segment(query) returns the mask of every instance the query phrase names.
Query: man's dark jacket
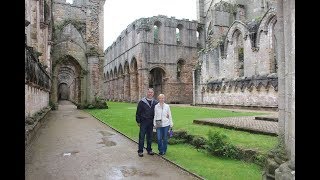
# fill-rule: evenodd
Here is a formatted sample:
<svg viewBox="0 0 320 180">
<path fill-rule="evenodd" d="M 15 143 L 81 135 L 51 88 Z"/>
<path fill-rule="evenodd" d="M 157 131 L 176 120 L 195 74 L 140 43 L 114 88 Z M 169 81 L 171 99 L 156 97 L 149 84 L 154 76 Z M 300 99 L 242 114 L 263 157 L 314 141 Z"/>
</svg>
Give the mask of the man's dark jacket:
<svg viewBox="0 0 320 180">
<path fill-rule="evenodd" d="M 146 98 L 145 97 L 141 99 L 138 104 L 136 114 L 136 122 L 139 123 L 153 123 L 154 114 L 154 110 L 155 106 L 158 102 L 157 100 L 153 99 L 152 99 L 151 103 L 151 107 L 149 104 Z"/>
</svg>

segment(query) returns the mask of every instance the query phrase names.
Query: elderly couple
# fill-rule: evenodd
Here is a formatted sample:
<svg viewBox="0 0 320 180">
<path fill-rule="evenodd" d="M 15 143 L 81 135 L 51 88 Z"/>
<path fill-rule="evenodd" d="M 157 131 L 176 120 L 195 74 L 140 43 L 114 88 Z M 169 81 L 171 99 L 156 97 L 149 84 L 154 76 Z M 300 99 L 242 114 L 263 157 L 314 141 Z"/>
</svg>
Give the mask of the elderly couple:
<svg viewBox="0 0 320 180">
<path fill-rule="evenodd" d="M 139 157 L 143 157 L 143 151 L 145 135 L 147 140 L 147 147 L 146 149 L 149 155 L 155 155 L 151 148 L 152 138 L 153 127 L 155 126 L 156 128 L 159 154 L 162 155 L 166 154 L 167 148 L 168 139 L 167 135 L 170 127 L 173 127 L 171 112 L 170 108 L 168 104 L 164 103 L 164 99 L 165 97 L 163 93 L 158 96 L 158 101 L 153 98 L 154 94 L 154 90 L 151 88 L 149 88 L 146 97 L 142 98 L 139 102 L 137 107 L 136 116 L 136 121 L 140 127 L 139 138 L 138 153 Z"/>
</svg>

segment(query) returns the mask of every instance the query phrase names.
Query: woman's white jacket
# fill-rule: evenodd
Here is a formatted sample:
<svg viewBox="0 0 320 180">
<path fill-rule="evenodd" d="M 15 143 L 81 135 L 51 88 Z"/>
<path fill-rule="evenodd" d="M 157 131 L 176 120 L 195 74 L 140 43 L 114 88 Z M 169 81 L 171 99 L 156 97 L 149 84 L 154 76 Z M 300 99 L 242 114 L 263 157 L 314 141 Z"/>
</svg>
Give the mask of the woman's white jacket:
<svg viewBox="0 0 320 180">
<path fill-rule="evenodd" d="M 155 113 L 154 117 L 153 124 L 156 125 L 156 120 L 160 120 L 161 118 L 162 122 L 162 127 L 165 127 L 170 125 L 172 127 L 173 125 L 171 111 L 169 105 L 165 103 L 164 103 L 162 108 L 160 105 L 160 103 L 159 103 L 155 105 Z M 167 117 L 168 114 L 168 119 Z"/>
</svg>

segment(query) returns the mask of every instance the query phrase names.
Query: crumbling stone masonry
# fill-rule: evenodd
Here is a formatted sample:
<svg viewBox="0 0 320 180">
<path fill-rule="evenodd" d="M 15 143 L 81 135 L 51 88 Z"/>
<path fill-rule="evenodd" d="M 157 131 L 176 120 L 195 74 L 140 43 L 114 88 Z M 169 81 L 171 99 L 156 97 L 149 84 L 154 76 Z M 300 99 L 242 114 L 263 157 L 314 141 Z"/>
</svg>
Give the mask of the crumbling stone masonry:
<svg viewBox="0 0 320 180">
<path fill-rule="evenodd" d="M 277 73 L 278 69 L 278 61 L 275 55 L 278 43 L 275 37 L 274 27 L 277 20 L 276 13 L 274 8 L 275 2 L 271 0 L 251 1 L 230 1 L 197 0 L 198 20 L 203 25 L 204 37 L 202 44 L 206 44 L 198 53 L 199 58 L 194 73 L 195 84 L 194 99 L 194 104 L 206 104 L 224 106 L 253 107 L 277 109 L 278 105 L 278 77 Z"/>
<path fill-rule="evenodd" d="M 51 43 L 52 36 L 51 35 L 52 30 L 51 9 L 51 0 L 43 0 L 35 1 L 25 0 L 25 108 L 25 118 L 32 116 L 49 105 L 49 94 L 51 86 L 50 78 L 49 74 L 51 73 L 51 63 L 50 59 Z"/>
<path fill-rule="evenodd" d="M 94 100 L 95 96 L 100 96 L 102 70 L 101 66 L 103 59 L 103 7 L 105 0 L 77 0 L 70 4 L 63 0 L 54 0 L 52 6 L 54 26 L 53 25 L 54 30 L 53 35 L 54 37 L 52 53 L 53 74 L 52 79 L 51 100 L 55 103 L 61 99 L 69 100 L 80 105 L 86 105 L 92 103 Z"/>
<path fill-rule="evenodd" d="M 51 42 L 52 37 L 51 34 L 52 30 L 51 7 L 51 0 L 39 0 L 37 1 L 25 0 L 25 145 L 28 145 L 30 141 L 35 135 L 37 130 L 40 126 L 39 122 L 46 113 L 50 110 L 49 103 L 49 99 L 51 84 L 51 79 L 50 75 L 51 71 L 51 58 L 50 60 Z"/>
<path fill-rule="evenodd" d="M 196 21 L 190 21 L 186 19 L 178 20 L 173 17 L 169 18 L 165 16 L 160 15 L 154 17 L 138 19 L 129 25 L 121 34 L 112 45 L 105 50 L 104 75 L 104 94 L 107 99 L 119 101 L 136 102 L 141 98 L 145 96 L 146 90 L 149 86 L 155 88 L 155 96 L 164 92 L 169 103 L 192 103 L 192 68 L 194 67 L 197 57 L 197 48 L 202 45 L 198 43 L 202 37 L 202 32 L 198 32 L 201 28 Z"/>
<path fill-rule="evenodd" d="M 25 103 L 25 128 L 26 146 L 34 135 L 41 123 L 39 123 L 43 116 L 50 110 L 49 105 L 53 106 L 56 105 L 58 100 L 69 100 L 83 106 L 90 103 L 100 96 L 101 84 L 101 76 L 103 73 L 101 66 L 103 62 L 103 7 L 105 0 L 75 0 L 73 4 L 66 3 L 66 0 L 25 0 Z"/>
</svg>

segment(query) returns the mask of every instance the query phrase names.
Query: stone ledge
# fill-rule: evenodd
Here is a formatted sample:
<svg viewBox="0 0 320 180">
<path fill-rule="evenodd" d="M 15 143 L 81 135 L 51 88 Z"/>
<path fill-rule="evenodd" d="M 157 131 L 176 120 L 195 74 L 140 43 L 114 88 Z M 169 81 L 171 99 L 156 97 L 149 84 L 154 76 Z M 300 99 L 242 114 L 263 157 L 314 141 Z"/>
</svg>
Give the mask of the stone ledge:
<svg viewBox="0 0 320 180">
<path fill-rule="evenodd" d="M 237 109 L 241 108 L 239 109 L 257 110 L 275 111 L 279 110 L 278 109 L 278 107 L 274 107 L 258 106 L 252 106 L 236 105 L 228 105 L 224 104 L 226 105 L 216 104 L 204 104 L 196 103 L 195 107 L 196 106 L 203 107 L 211 107 L 224 108 Z"/>
<path fill-rule="evenodd" d="M 253 129 L 246 128 L 242 127 L 238 127 L 229 125 L 223 124 L 212 122 L 201 120 L 193 120 L 193 123 L 198 124 L 208 125 L 213 126 L 224 127 L 222 128 L 233 129 L 237 130 L 246 131 L 252 133 L 268 135 L 277 136 L 277 134 L 276 133 L 261 131 Z"/>
<path fill-rule="evenodd" d="M 51 107 L 49 106 L 43 109 L 44 112 L 41 115 L 37 117 L 33 123 L 34 124 L 25 124 L 25 147 L 26 147 L 30 144 L 32 140 L 35 136 L 38 130 L 41 126 L 43 122 L 42 122 L 44 118 L 48 113 L 50 110 L 51 112 Z M 38 111 L 39 112 L 42 110 Z"/>
<path fill-rule="evenodd" d="M 254 118 L 256 119 L 254 120 L 258 120 L 269 121 L 278 122 L 278 118 L 274 117 L 266 117 L 258 116 Z"/>
</svg>

